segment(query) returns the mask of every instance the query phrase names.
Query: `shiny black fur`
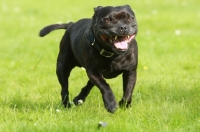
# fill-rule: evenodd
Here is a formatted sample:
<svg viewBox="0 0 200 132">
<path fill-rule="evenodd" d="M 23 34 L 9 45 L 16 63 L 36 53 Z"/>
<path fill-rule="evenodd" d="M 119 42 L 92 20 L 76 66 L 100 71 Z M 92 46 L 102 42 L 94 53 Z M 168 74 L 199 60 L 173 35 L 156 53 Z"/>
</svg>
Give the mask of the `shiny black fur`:
<svg viewBox="0 0 200 132">
<path fill-rule="evenodd" d="M 76 66 L 85 68 L 87 75 L 89 79 L 85 87 L 83 87 L 80 93 L 73 100 L 75 104 L 79 104 L 79 100 L 85 101 L 86 98 L 90 91 L 94 86 L 98 87 L 102 95 L 103 100 L 105 107 L 109 112 L 114 113 L 118 105 L 117 104 L 115 98 L 111 89 L 109 85 L 104 78 L 114 78 L 121 74 L 123 78 L 123 95 L 121 101 L 119 101 L 119 105 L 129 107 L 132 101 L 132 95 L 133 91 L 136 81 L 136 72 L 138 60 L 138 52 L 137 43 L 135 38 L 129 42 L 127 50 L 120 50 L 113 46 L 114 45 L 103 41 L 100 37 L 101 34 L 109 36 L 122 36 L 129 35 L 137 33 L 137 24 L 134 12 L 132 10 L 129 5 L 121 6 L 113 7 L 112 6 L 102 7 L 100 6 L 94 9 L 94 14 L 92 19 L 82 19 L 74 23 L 59 24 L 55 24 L 48 26 L 44 28 L 40 31 L 40 36 L 42 37 L 54 30 L 59 29 L 67 29 L 60 43 L 60 49 L 57 61 L 57 76 L 62 88 L 61 93 L 63 105 L 70 107 L 69 98 L 68 84 L 68 80 L 71 70 Z M 112 57 L 106 57 L 100 54 L 99 49 L 94 47 L 94 44 L 114 54 Z"/>
</svg>

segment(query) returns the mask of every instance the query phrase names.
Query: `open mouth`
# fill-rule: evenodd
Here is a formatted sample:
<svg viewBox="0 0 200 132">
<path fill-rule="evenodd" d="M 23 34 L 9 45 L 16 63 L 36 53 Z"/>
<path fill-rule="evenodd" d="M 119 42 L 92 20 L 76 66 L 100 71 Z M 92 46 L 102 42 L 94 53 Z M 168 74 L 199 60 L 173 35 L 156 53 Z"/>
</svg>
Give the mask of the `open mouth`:
<svg viewBox="0 0 200 132">
<path fill-rule="evenodd" d="M 134 35 L 119 36 L 111 36 L 103 35 L 99 35 L 102 41 L 112 44 L 114 44 L 114 46 L 119 50 L 123 50 L 121 51 L 129 49 L 128 48 L 128 43 L 130 42 L 135 38 L 136 34 L 132 34 Z"/>
</svg>

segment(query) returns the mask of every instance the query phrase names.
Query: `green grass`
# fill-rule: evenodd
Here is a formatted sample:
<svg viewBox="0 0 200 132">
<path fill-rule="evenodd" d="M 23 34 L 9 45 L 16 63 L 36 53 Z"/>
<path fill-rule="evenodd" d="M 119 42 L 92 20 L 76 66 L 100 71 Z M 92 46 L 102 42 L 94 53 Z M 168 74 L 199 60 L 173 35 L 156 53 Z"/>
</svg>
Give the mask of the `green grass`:
<svg viewBox="0 0 200 132">
<path fill-rule="evenodd" d="M 197 0 L 184 1 L 180 0 L 142 0 L 138 1 L 126 0 L 120 1 L 112 0 L 94 1 L 90 0 L 86 1 L 51 1 L 43 0 L 29 1 L 23 0 L 19 1 L 7 0 L 1 0 L 0 5 L 0 78 L 0 131 L 7 132 L 14 131 L 18 132 L 29 131 L 43 131 L 92 132 L 96 131 L 119 132 L 147 132 L 196 132 L 200 131 L 200 35 L 200 10 L 199 6 L 200 2 Z M 136 14 L 139 27 L 139 31 L 137 38 L 139 49 L 139 54 L 138 77 L 133 96 L 133 103 L 131 108 L 125 110 L 119 108 L 115 114 L 111 114 L 106 111 L 103 105 L 101 95 L 99 91 L 96 87 L 92 90 L 85 103 L 81 106 L 64 109 L 61 103 L 60 88 L 55 72 L 56 60 L 59 46 L 59 42 L 64 32 L 63 30 L 54 32 L 44 38 L 38 38 L 38 32 L 42 27 L 53 23 L 74 21 L 86 17 L 90 18 L 93 14 L 93 8 L 99 5 L 123 5 L 128 3 L 134 10 Z M 87 81 L 87 77 L 84 70 L 77 68 L 72 71 L 70 79 L 70 99 L 76 96 Z M 119 77 L 108 81 L 113 90 L 117 100 L 119 101 L 122 95 L 122 88 L 121 75 Z M 104 121 L 108 123 L 107 127 L 98 130 L 97 126 L 99 121 Z"/>
</svg>

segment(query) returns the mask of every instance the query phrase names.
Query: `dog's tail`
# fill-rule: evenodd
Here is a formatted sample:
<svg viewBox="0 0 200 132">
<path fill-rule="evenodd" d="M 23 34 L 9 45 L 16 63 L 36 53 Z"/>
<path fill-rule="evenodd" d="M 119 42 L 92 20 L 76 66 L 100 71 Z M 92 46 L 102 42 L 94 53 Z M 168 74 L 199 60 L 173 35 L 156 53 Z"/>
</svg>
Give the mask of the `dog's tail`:
<svg viewBox="0 0 200 132">
<path fill-rule="evenodd" d="M 49 25 L 40 30 L 39 35 L 41 37 L 43 37 L 51 32 L 55 30 L 62 29 L 66 29 L 71 25 L 74 23 L 72 22 L 68 23 L 60 24 L 55 24 Z"/>
</svg>

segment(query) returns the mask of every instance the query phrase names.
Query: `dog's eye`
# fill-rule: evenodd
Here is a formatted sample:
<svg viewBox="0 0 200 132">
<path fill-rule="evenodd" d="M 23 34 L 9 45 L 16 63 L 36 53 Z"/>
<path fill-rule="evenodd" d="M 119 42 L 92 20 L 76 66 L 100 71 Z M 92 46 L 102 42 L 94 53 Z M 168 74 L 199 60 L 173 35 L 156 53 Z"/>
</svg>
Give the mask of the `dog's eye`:
<svg viewBox="0 0 200 132">
<path fill-rule="evenodd" d="M 129 20 L 130 21 L 134 20 L 134 17 L 130 17 Z"/>
<path fill-rule="evenodd" d="M 110 19 L 109 18 L 105 18 L 102 20 L 106 23 L 110 22 Z"/>
</svg>

